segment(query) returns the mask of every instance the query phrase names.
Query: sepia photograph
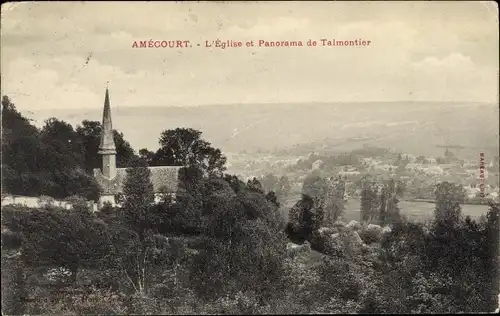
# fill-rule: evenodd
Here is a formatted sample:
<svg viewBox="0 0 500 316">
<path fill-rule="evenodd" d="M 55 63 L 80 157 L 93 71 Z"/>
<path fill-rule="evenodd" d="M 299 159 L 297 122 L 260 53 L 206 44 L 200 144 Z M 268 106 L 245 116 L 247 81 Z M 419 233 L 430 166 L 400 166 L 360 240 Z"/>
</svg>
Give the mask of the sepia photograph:
<svg viewBox="0 0 500 316">
<path fill-rule="evenodd" d="M 500 309 L 499 5 L 492 1 L 156 1 L 70 1 L 66 2 L 6 2 L 1 5 L 1 313 L 5 315 L 398 314 L 498 313 Z"/>
</svg>

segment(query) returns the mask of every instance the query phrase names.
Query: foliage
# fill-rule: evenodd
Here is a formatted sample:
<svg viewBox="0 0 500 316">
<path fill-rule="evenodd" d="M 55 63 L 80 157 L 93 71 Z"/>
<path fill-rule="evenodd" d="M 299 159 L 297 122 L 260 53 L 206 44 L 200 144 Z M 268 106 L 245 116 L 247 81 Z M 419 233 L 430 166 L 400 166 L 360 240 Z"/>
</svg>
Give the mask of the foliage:
<svg viewBox="0 0 500 316">
<path fill-rule="evenodd" d="M 9 254 L 5 252 L 5 248 L 2 247 L 1 270 L 2 270 L 1 277 L 2 301 L 2 314 L 15 315 L 21 315 L 25 313 L 26 309 L 26 301 L 28 292 L 26 286 L 23 263 L 18 256 Z"/>
<path fill-rule="evenodd" d="M 77 194 L 95 202 L 98 198 L 100 189 L 94 178 L 89 174 L 95 168 L 100 167 L 101 163 L 98 153 L 100 138 L 101 126 L 99 122 L 85 121 L 75 129 L 69 124 L 55 118 L 50 118 L 45 121 L 45 125 L 39 130 L 26 118 L 21 115 L 8 97 L 4 96 L 2 102 L 2 170 L 5 189 L 8 193 L 30 196 L 48 195 L 57 198 L 63 198 Z M 117 167 L 124 167 L 135 155 L 129 143 L 125 141 L 122 133 L 114 131 L 114 135 L 117 151 Z"/>
<path fill-rule="evenodd" d="M 145 229 L 149 228 L 150 224 L 147 219 L 152 206 L 154 202 L 154 198 L 153 185 L 151 181 L 151 172 L 143 160 L 135 160 L 126 171 L 126 175 L 123 187 L 123 205 L 121 211 L 125 219 L 130 227 L 139 233 L 141 237 Z"/>
<path fill-rule="evenodd" d="M 199 169 L 206 175 L 216 175 L 221 176 L 225 169 L 226 158 L 219 149 L 213 148 L 210 143 L 201 138 L 201 132 L 190 128 L 179 128 L 172 130 L 166 130 L 162 132 L 159 142 L 160 146 L 153 159 L 153 165 L 193 166 Z"/>
<path fill-rule="evenodd" d="M 463 189 L 456 184 L 444 183 L 437 185 L 435 219 L 428 223 L 413 223 L 399 217 L 398 200 L 405 191 L 403 182 L 390 181 L 382 183 L 364 182 L 361 204 L 363 224 L 341 222 L 345 184 L 341 178 L 326 179 L 311 173 L 304 182 L 302 198 L 291 209 L 287 229 L 291 240 L 304 245 L 296 247 L 287 240 L 279 211 L 279 200 L 287 190 L 287 179 L 270 175 L 245 182 L 230 174 L 224 174 L 225 156 L 201 138 L 201 133 L 191 129 L 179 129 L 163 132 L 158 153 L 142 149 L 138 161 L 120 133 L 115 134 L 117 149 L 125 159 L 118 164 L 130 163 L 124 185 L 122 208 L 109 207 L 98 214 L 92 213 L 82 195 L 91 195 L 93 184 L 84 178 L 85 172 L 99 166 L 95 152 L 99 145 L 99 123 L 87 121 L 75 130 L 62 120 L 49 119 L 40 131 L 18 112 L 7 97 L 2 100 L 4 178 L 9 191 L 64 196 L 74 206 L 70 211 L 54 207 L 47 196 L 40 197 L 47 205 L 35 209 L 19 206 L 2 206 L 2 312 L 8 314 L 200 314 L 403 313 L 429 313 L 492 312 L 497 305 L 500 215 L 499 204 L 491 204 L 489 211 L 480 222 L 460 215 L 460 205 L 463 201 Z M 181 164 L 179 194 L 175 200 L 166 195 L 155 205 L 149 169 L 151 163 Z M 354 164 L 365 154 L 379 151 L 366 148 L 336 158 L 335 164 Z M 383 227 L 367 223 L 376 219 L 387 226 Z"/>
<path fill-rule="evenodd" d="M 443 223 L 447 225 L 453 225 L 458 222 L 461 216 L 461 209 L 460 204 L 464 203 L 465 195 L 465 191 L 462 186 L 447 182 L 444 182 L 437 185 L 435 192 L 436 197 L 435 220 L 438 222 Z"/>
<path fill-rule="evenodd" d="M 315 199 L 303 194 L 301 199 L 293 206 L 289 213 L 288 232 L 289 236 L 294 240 L 300 243 L 306 240 L 311 240 L 314 232 L 321 227 L 321 223 L 323 222 L 323 216 L 324 214 L 321 205 L 318 205 L 319 199 Z"/>
<path fill-rule="evenodd" d="M 266 200 L 264 195 L 250 188 L 236 192 L 227 187 L 217 189 L 212 196 L 210 208 L 211 217 L 206 228 L 206 239 L 199 255 L 195 260 L 192 271 L 191 280 L 198 294 L 207 299 L 228 295 L 235 295 L 241 287 L 257 293 L 259 297 L 264 300 L 276 295 L 276 287 L 282 274 L 282 265 L 286 252 L 286 244 L 277 207 Z"/>
<path fill-rule="evenodd" d="M 339 177 L 330 181 L 327 191 L 325 195 L 324 207 L 325 211 L 325 216 L 323 226 L 331 227 L 343 214 L 345 209 L 345 202 L 344 198 L 346 189 L 346 182 Z"/>
<path fill-rule="evenodd" d="M 311 174 L 310 174 L 305 178 L 302 189 L 302 194 L 308 196 L 312 198 L 317 197 L 322 197 L 325 195 L 327 188 L 327 183 L 325 179 L 317 175 Z"/>
<path fill-rule="evenodd" d="M 269 173 L 258 179 L 262 185 L 262 189 L 266 192 L 272 192 L 275 194 L 277 202 L 282 202 L 285 200 L 291 189 L 291 185 L 289 180 L 287 176 L 278 177 Z"/>
<path fill-rule="evenodd" d="M 364 182 L 362 187 L 361 196 L 361 222 L 370 222 L 377 218 L 379 213 L 378 185 L 374 183 L 368 182 Z"/>
<path fill-rule="evenodd" d="M 68 210 L 49 207 L 45 209 L 30 209 L 29 211 L 7 206 L 2 211 L 6 216 L 3 223 L 13 231 L 21 235 L 22 258 L 25 263 L 31 266 L 41 265 L 49 267 L 60 266 L 68 268 L 72 272 L 73 280 L 80 267 L 94 267 L 106 261 L 106 257 L 109 247 L 106 236 L 106 227 L 89 212 L 82 212 L 76 211 L 68 213 Z"/>
<path fill-rule="evenodd" d="M 397 183 L 391 178 L 382 188 L 379 198 L 379 208 L 380 206 L 379 215 L 379 221 L 380 225 L 385 225 L 394 223 L 401 220 L 400 211 L 398 205 L 399 200 L 398 197 L 404 189 L 401 187 L 402 183 Z"/>
</svg>

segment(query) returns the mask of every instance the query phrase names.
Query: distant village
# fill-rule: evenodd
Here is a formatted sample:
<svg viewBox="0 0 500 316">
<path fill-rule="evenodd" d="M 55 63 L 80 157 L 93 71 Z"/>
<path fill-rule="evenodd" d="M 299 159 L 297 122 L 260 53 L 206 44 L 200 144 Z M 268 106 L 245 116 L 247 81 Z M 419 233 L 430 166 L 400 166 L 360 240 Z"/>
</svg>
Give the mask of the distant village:
<svg viewBox="0 0 500 316">
<path fill-rule="evenodd" d="M 336 159 L 313 152 L 307 156 L 281 157 L 268 154 L 261 155 L 251 154 L 228 154 L 228 168 L 246 178 L 259 177 L 272 173 L 278 176 L 287 176 L 292 186 L 291 194 L 299 194 L 304 180 L 309 174 L 313 173 L 326 178 L 340 176 L 346 181 L 346 188 L 347 198 L 358 198 L 361 191 L 361 179 L 385 180 L 390 179 L 404 181 L 406 188 L 405 199 L 414 200 L 433 200 L 434 186 L 440 182 L 446 181 L 462 185 L 466 193 L 466 203 L 477 204 L 487 203 L 487 200 L 499 200 L 499 174 L 498 157 L 494 157 L 484 162 L 484 169 L 480 175 L 480 168 L 479 155 L 477 160 L 467 160 L 459 159 L 450 151 L 446 149 L 444 158 L 426 157 L 388 151 L 382 154 L 367 157 L 366 153 L 358 152 L 348 153 L 344 155 L 346 159 Z"/>
</svg>

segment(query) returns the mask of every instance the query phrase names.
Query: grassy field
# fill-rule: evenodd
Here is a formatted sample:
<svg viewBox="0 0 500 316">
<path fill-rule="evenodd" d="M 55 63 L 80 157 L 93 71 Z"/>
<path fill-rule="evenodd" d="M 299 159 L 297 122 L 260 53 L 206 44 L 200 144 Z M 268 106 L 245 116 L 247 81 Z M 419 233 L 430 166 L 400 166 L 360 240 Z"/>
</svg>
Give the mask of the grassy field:
<svg viewBox="0 0 500 316">
<path fill-rule="evenodd" d="M 434 203 L 420 202 L 400 201 L 399 206 L 402 213 L 406 215 L 410 219 L 416 221 L 421 221 L 432 218 L 435 205 Z M 360 220 L 360 200 L 356 199 L 349 199 L 346 204 L 346 209 L 344 217 L 345 221 Z M 488 209 L 488 205 L 462 205 L 462 215 L 469 215 L 473 218 L 477 218 L 481 215 L 487 213 Z M 286 220 L 288 211 L 298 200 L 298 197 L 288 199 L 283 208 L 283 212 Z"/>
</svg>

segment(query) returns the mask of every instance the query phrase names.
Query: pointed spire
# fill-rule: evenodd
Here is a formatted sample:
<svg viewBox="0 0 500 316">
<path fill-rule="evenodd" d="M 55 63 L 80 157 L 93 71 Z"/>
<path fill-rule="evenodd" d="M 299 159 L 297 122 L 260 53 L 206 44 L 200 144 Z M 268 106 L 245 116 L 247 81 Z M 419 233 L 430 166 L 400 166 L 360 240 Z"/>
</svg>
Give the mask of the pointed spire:
<svg viewBox="0 0 500 316">
<path fill-rule="evenodd" d="M 110 107 L 109 94 L 108 88 L 106 88 L 105 100 L 104 105 L 102 125 L 101 140 L 99 150 L 99 154 L 115 154 L 116 150 L 113 136 L 113 132 Z"/>
</svg>

